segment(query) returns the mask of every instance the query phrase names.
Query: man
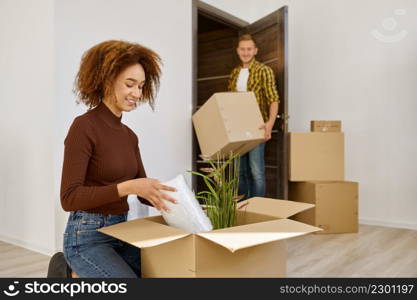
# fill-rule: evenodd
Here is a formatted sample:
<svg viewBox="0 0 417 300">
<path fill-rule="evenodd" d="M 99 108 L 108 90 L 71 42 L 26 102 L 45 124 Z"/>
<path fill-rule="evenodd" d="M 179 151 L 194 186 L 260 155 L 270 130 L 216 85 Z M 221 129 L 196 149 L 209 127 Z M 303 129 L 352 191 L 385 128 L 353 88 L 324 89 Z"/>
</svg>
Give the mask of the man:
<svg viewBox="0 0 417 300">
<path fill-rule="evenodd" d="M 263 117 L 264 123 L 259 129 L 264 129 L 264 141 L 254 149 L 240 157 L 239 195 L 245 195 L 245 199 L 256 196 L 261 197 L 265 196 L 265 169 L 264 156 L 265 142 L 271 139 L 271 132 L 275 122 L 278 111 L 279 97 L 277 92 L 273 70 L 269 67 L 257 61 L 255 57 L 258 51 L 255 41 L 251 35 L 245 34 L 240 37 L 238 41 L 237 52 L 241 62 L 230 74 L 228 89 L 230 91 L 239 91 L 244 92 L 249 91 L 253 91 Z"/>
</svg>

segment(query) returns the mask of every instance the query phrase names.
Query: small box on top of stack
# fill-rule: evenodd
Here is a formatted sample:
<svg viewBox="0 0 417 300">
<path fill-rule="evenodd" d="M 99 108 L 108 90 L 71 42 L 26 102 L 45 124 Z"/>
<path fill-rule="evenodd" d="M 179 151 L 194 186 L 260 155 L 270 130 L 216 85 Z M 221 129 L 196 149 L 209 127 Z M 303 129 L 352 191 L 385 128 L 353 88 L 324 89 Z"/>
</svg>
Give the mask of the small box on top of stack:
<svg viewBox="0 0 417 300">
<path fill-rule="evenodd" d="M 289 166 L 289 199 L 295 201 L 315 204 L 315 209 L 297 214 L 292 219 L 316 226 L 324 230 L 319 233 L 345 233 L 358 231 L 358 182 L 345 181 L 344 170 L 345 166 L 344 155 L 344 134 L 341 130 L 341 121 L 311 121 L 311 132 L 295 132 L 289 133 L 289 155 L 290 159 Z"/>
<path fill-rule="evenodd" d="M 334 121 L 316 120 L 312 120 L 311 122 L 310 129 L 311 127 L 311 132 L 341 132 L 341 122 L 340 120 Z"/>
</svg>

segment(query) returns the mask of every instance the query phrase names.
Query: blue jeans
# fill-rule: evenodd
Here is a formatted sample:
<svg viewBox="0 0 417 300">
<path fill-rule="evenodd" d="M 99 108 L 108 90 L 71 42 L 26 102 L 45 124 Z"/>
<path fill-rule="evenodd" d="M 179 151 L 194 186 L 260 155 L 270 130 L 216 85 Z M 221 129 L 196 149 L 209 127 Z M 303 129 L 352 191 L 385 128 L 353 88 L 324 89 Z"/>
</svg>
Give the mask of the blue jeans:
<svg viewBox="0 0 417 300">
<path fill-rule="evenodd" d="M 265 142 L 263 142 L 249 152 L 240 157 L 239 184 L 239 195 L 245 195 L 245 199 L 253 197 L 265 197 L 265 167 L 264 158 Z"/>
<path fill-rule="evenodd" d="M 115 224 L 126 221 L 127 217 L 127 213 L 116 215 L 90 213 L 78 210 L 70 213 L 64 235 L 63 244 L 64 256 L 70 268 L 81 277 L 90 278 L 141 278 L 140 265 L 140 249 L 114 238 L 97 231 L 99 228 Z"/>
</svg>

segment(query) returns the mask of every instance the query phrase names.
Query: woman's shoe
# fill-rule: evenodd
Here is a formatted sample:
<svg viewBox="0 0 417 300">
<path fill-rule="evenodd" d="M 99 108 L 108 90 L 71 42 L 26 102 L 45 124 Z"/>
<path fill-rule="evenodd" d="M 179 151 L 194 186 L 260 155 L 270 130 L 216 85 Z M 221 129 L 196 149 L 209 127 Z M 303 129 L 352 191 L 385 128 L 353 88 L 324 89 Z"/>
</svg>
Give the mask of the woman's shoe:
<svg viewBox="0 0 417 300">
<path fill-rule="evenodd" d="M 48 278 L 71 278 L 71 275 L 72 271 L 68 265 L 65 259 L 63 252 L 57 252 L 51 257 L 48 268 L 47 277 Z"/>
</svg>

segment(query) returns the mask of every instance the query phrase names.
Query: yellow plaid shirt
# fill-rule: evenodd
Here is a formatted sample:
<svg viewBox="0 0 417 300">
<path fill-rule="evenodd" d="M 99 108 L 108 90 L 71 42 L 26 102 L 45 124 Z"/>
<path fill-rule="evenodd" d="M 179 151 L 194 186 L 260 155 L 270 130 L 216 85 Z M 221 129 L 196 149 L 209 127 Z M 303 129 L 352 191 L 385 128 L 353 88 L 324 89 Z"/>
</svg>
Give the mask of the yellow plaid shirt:
<svg viewBox="0 0 417 300">
<path fill-rule="evenodd" d="M 249 67 L 249 76 L 247 84 L 247 91 L 253 91 L 256 97 L 262 115 L 265 122 L 269 120 L 269 107 L 272 102 L 279 102 L 279 98 L 276 86 L 275 77 L 273 71 L 270 67 L 255 60 L 253 60 Z M 232 70 L 229 78 L 228 89 L 230 91 L 237 92 L 236 87 L 239 74 L 242 67 L 241 65 Z"/>
</svg>

